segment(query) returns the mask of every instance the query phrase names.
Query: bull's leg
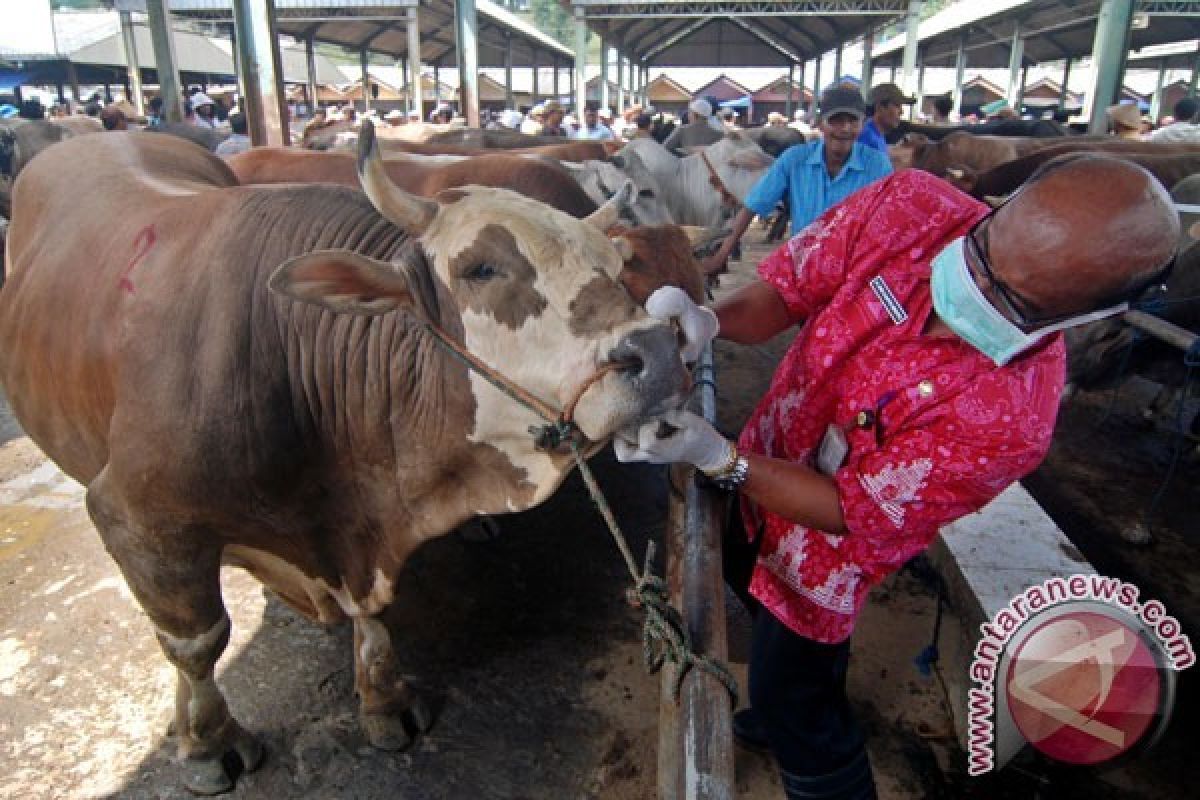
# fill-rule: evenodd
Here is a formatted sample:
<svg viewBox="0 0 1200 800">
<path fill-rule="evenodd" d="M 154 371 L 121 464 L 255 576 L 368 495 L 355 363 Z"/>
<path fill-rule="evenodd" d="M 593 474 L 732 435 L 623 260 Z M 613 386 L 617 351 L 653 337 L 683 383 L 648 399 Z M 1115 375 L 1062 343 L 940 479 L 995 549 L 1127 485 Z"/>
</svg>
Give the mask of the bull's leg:
<svg viewBox="0 0 1200 800">
<path fill-rule="evenodd" d="M 355 616 L 354 623 L 355 686 L 360 700 L 360 719 L 365 733 L 372 746 L 384 750 L 399 750 L 410 744 L 415 734 L 430 729 L 432 718 L 424 703 L 408 685 L 399 674 L 389 631 L 377 616 Z"/>
<path fill-rule="evenodd" d="M 156 628 L 157 639 L 167 658 L 177 669 L 176 707 L 173 729 L 178 739 L 178 753 L 185 768 L 185 784 L 190 791 L 208 796 L 233 789 L 233 781 L 222 761 L 226 753 L 236 752 L 248 772 L 262 763 L 263 747 L 233 719 L 215 680 L 214 667 L 229 640 L 230 624 L 219 591 L 220 550 L 210 537 L 199 536 L 193 529 L 160 529 L 131 523 L 105 493 L 103 475 L 89 486 L 87 501 L 89 512 L 108 550 L 120 568 L 129 587 Z"/>
</svg>

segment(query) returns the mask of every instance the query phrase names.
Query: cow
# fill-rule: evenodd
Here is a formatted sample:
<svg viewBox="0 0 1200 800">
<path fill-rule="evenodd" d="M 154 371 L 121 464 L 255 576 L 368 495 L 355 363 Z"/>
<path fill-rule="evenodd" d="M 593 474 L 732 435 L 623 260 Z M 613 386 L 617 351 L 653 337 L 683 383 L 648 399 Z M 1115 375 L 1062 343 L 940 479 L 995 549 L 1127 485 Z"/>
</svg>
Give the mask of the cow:
<svg viewBox="0 0 1200 800">
<path fill-rule="evenodd" d="M 634 139 L 617 155 L 636 154 L 658 182 L 671 217 L 676 223 L 711 228 L 719 227 L 737 208 L 753 186 L 773 162 L 773 158 L 741 133 L 732 133 L 696 153 L 680 159 L 653 139 Z"/>
<path fill-rule="evenodd" d="M 223 161 L 173 137 L 127 132 L 65 141 L 31 163 L 17 183 L 8 257 L 10 280 L 0 293 L 0 378 L 18 422 L 48 456 L 86 488 L 87 512 L 144 611 L 178 677 L 174 727 L 189 789 L 207 795 L 232 788 L 224 757 L 236 755 L 248 770 L 260 763 L 263 748 L 230 714 L 213 669 L 231 634 L 218 579 L 222 562 L 246 568 L 306 616 L 328 623 L 349 617 L 354 627 L 354 672 L 363 731 L 376 748 L 399 749 L 432 723 L 423 703 L 401 677 L 388 630 L 380 619 L 403 563 L 419 545 L 475 515 L 520 511 L 544 501 L 568 474 L 574 459 L 559 447 L 537 445 L 529 430 L 544 421 L 479 376 L 440 343 L 442 335 L 543 402 L 562 408 L 582 391 L 573 412 L 582 451 L 593 455 L 618 430 L 652 417 L 681 400 L 688 381 L 675 330 L 639 309 L 619 281 L 621 250 L 595 224 L 612 224 L 611 208 L 582 221 L 507 190 L 478 187 L 445 190 L 432 200 L 416 197 L 390 184 L 369 124 L 362 136 L 359 169 L 363 192 L 325 184 L 242 186 Z M 122 198 L 120 215 L 111 214 L 113 196 Z"/>
<path fill-rule="evenodd" d="M 1042 148 L 1063 142 L 1061 138 L 1040 139 L 1021 137 L 1006 137 L 956 132 L 936 141 L 931 140 L 921 134 L 909 134 L 899 143 L 889 147 L 889 155 L 894 169 L 918 168 L 943 178 L 949 169 L 965 166 L 978 172 L 982 172 Z"/>
<path fill-rule="evenodd" d="M 600 203 L 607 202 L 626 181 L 632 181 L 636 194 L 628 208 L 628 213 L 637 225 L 660 225 L 674 222 L 658 181 L 635 152 L 627 151 L 611 157 L 610 161 L 561 162 L 563 168 L 570 172 L 593 201 Z"/>
<path fill-rule="evenodd" d="M 392 156 L 383 161 L 389 178 L 399 188 L 422 197 L 433 197 L 443 190 L 470 185 L 506 188 L 545 203 L 577 218 L 582 218 L 596 211 L 597 205 L 578 184 L 570 174 L 555 162 L 499 153 L 490 155 L 440 160 L 444 157 Z M 359 184 L 355 156 L 348 153 L 307 151 L 290 148 L 263 148 L 252 148 L 228 158 L 227 162 L 242 184 L 268 184 L 294 182 L 325 182 L 355 187 Z"/>
<path fill-rule="evenodd" d="M 1200 172 L 1200 146 L 1170 145 L 1163 143 L 1112 142 L 1078 145 L 1068 140 L 1068 143 L 1043 148 L 1016 159 L 995 166 L 981 174 L 968 167 L 948 168 L 942 176 L 960 189 L 978 198 L 989 196 L 1001 197 L 1014 191 L 1029 178 L 1038 167 L 1052 159 L 1065 154 L 1080 152 L 1103 152 L 1140 165 L 1146 169 L 1169 191 L 1183 179 Z"/>
<path fill-rule="evenodd" d="M 766 152 L 773 157 L 777 158 L 793 145 L 806 143 L 807 139 L 803 133 L 793 128 L 786 126 L 770 125 L 743 130 L 743 134 L 756 143 Z"/>
<path fill-rule="evenodd" d="M 423 141 L 435 144 L 448 144 L 477 149 L 520 149 L 544 145 L 553 145 L 565 143 L 562 136 L 532 135 L 510 130 L 488 130 L 476 128 L 459 128 L 454 130 L 435 132 Z"/>
</svg>

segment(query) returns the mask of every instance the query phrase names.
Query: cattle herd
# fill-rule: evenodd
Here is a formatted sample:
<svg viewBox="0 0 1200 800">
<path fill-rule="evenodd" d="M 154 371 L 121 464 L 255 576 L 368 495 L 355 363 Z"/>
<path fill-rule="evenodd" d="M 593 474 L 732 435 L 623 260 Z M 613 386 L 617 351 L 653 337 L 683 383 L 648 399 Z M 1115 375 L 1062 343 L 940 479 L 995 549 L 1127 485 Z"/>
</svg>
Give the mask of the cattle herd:
<svg viewBox="0 0 1200 800">
<path fill-rule="evenodd" d="M 619 430 L 679 402 L 689 383 L 674 329 L 647 316 L 640 305 L 656 287 L 674 283 L 702 301 L 704 279 L 692 251 L 714 236 L 784 146 L 770 131 L 734 132 L 699 153 L 678 157 L 650 138 L 624 144 L 547 141 L 509 133 L 457 130 L 420 143 L 383 138 L 372 126 L 303 148 L 255 148 L 224 161 L 181 137 L 142 131 L 90 132 L 49 120 L 0 122 L 0 237 L 5 269 L 0 298 L 0 381 L 23 429 L 65 472 L 86 487 L 88 511 L 178 673 L 175 726 L 186 786 L 203 795 L 230 790 L 229 754 L 253 770 L 263 750 L 230 714 L 213 672 L 231 631 L 217 578 L 222 563 L 245 567 L 301 613 L 325 623 L 351 619 L 361 724 L 373 746 L 400 749 L 430 724 L 429 713 L 401 676 L 388 630 L 380 620 L 404 561 L 421 543 L 478 517 L 526 509 L 548 498 L 572 468 L 569 454 L 539 447 L 528 432 L 539 420 L 438 346 L 435 330 L 464 344 L 477 358 L 547 403 L 560 407 L 599 370 L 609 370 L 583 393 L 574 415 L 591 453 Z M 1020 136 L 914 130 L 891 149 L 894 165 L 928 170 L 983 200 L 1007 196 L 1046 161 L 1069 152 L 1100 151 L 1144 165 L 1183 204 L 1200 204 L 1200 146 L 1120 142 L 1039 129 Z M 1072 379 L 1082 386 L 1103 385 L 1126 362 L 1170 385 L 1183 365 L 1178 352 L 1138 343 L 1121 321 L 1105 321 L 1071 335 Z M 1185 237 L 1169 289 L 1168 319 L 1194 332 L 1200 327 L 1199 248 Z"/>
</svg>

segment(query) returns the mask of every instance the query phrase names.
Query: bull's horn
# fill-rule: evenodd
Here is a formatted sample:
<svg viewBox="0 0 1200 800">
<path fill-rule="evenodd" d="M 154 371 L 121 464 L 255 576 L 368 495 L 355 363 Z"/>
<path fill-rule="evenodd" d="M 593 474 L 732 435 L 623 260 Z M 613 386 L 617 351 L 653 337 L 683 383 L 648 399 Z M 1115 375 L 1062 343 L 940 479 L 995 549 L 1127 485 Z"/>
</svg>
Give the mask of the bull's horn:
<svg viewBox="0 0 1200 800">
<path fill-rule="evenodd" d="M 982 198 L 984 203 L 994 209 L 1001 207 L 1005 203 L 1006 199 L 1005 197 L 987 195 Z"/>
<path fill-rule="evenodd" d="M 702 246 L 714 240 L 723 236 L 726 232 L 719 229 L 700 226 L 682 225 L 680 227 L 682 231 L 688 239 L 690 246 L 694 249 Z"/>
<path fill-rule="evenodd" d="M 634 194 L 634 186 L 632 181 L 626 181 L 616 193 L 601 207 L 584 219 L 584 221 L 600 229 L 605 231 L 618 223 L 621 211 L 627 207 Z"/>
<path fill-rule="evenodd" d="M 947 171 L 947 175 L 957 180 L 962 180 L 965 176 L 965 171 L 959 168 L 948 168 Z"/>
<path fill-rule="evenodd" d="M 1189 228 L 1188 232 L 1189 236 L 1193 239 L 1200 239 L 1200 222 L 1196 222 Z"/>
<path fill-rule="evenodd" d="M 610 155 L 608 159 L 611 164 L 620 169 L 624 169 L 626 166 L 626 161 L 624 156 L 620 153 Z"/>
<path fill-rule="evenodd" d="M 438 203 L 411 195 L 395 186 L 387 175 L 379 150 L 373 125 L 370 120 L 364 120 L 359 136 L 357 162 L 358 176 L 363 189 L 372 204 L 382 216 L 409 234 L 420 235 L 431 224 L 437 213 Z"/>
</svg>

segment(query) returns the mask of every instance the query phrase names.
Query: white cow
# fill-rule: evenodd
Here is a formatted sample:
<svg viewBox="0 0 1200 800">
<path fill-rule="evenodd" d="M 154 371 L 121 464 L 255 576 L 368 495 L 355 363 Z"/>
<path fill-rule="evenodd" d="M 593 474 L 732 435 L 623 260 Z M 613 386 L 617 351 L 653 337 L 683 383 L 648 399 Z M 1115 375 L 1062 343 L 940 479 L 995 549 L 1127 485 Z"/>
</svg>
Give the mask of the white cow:
<svg viewBox="0 0 1200 800">
<path fill-rule="evenodd" d="M 627 182 L 632 180 L 636 193 L 622 214 L 631 218 L 636 225 L 656 225 L 669 224 L 675 221 L 664 199 L 664 194 L 658 181 L 636 152 L 626 150 L 621 156 L 614 156 L 611 163 L 603 161 L 561 162 L 562 166 L 568 170 L 592 200 L 601 206 L 614 196 Z"/>
<path fill-rule="evenodd" d="M 634 139 L 618 155 L 623 158 L 636 155 L 656 180 L 663 193 L 663 199 L 674 221 L 679 224 L 700 226 L 711 228 L 720 226 L 725 218 L 736 210 L 713 183 L 706 158 L 727 192 L 741 202 L 773 162 L 773 158 L 743 134 L 735 132 L 698 152 L 683 158 L 676 157 L 654 139 Z"/>
</svg>

